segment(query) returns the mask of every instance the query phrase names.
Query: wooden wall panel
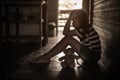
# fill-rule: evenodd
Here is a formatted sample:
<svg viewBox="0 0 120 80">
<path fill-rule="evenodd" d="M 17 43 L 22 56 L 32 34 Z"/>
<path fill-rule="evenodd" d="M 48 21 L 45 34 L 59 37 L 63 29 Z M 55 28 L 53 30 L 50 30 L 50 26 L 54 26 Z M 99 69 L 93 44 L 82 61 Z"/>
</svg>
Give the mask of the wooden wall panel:
<svg viewBox="0 0 120 80">
<path fill-rule="evenodd" d="M 120 49 L 119 51 L 120 47 L 120 0 L 94 0 L 93 9 L 93 26 L 99 34 L 101 40 L 102 50 L 103 51 L 101 55 L 102 55 L 102 59 L 105 64 L 108 68 L 109 70 L 114 71 L 112 70 L 116 71 L 113 69 L 117 69 L 117 68 L 120 63 L 119 64 L 120 58 Z"/>
</svg>

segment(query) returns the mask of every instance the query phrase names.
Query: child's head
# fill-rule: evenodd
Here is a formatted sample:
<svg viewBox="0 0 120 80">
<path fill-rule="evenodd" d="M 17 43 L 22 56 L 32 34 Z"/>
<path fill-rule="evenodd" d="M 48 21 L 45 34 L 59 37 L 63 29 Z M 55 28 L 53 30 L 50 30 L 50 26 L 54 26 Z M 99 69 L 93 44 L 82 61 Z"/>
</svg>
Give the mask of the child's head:
<svg viewBox="0 0 120 80">
<path fill-rule="evenodd" d="M 77 30 L 77 28 L 81 28 L 85 31 L 86 31 L 90 28 L 89 27 L 88 15 L 84 10 L 80 9 L 78 10 L 73 10 L 73 12 L 77 11 L 76 15 L 77 15 L 73 20 L 73 25 Z"/>
<path fill-rule="evenodd" d="M 63 51 L 65 55 L 74 55 L 74 52 L 72 48 L 68 48 Z"/>
</svg>

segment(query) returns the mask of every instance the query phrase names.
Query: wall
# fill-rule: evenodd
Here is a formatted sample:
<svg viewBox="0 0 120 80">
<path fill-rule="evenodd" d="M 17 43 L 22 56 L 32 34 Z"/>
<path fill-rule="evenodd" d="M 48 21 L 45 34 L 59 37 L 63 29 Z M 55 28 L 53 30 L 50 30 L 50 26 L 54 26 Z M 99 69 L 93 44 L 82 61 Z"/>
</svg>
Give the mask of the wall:
<svg viewBox="0 0 120 80">
<path fill-rule="evenodd" d="M 57 17 L 58 5 L 58 0 L 48 0 L 48 23 L 51 22 L 55 22 L 57 25 Z"/>
<path fill-rule="evenodd" d="M 101 59 L 106 66 L 110 72 L 118 71 L 120 63 L 119 60 L 120 62 L 120 49 L 119 51 L 120 45 L 120 0 L 94 0 L 93 7 L 94 5 L 93 10 L 93 26 L 97 31 L 99 34 L 101 40 L 102 50 L 102 57 Z"/>
</svg>

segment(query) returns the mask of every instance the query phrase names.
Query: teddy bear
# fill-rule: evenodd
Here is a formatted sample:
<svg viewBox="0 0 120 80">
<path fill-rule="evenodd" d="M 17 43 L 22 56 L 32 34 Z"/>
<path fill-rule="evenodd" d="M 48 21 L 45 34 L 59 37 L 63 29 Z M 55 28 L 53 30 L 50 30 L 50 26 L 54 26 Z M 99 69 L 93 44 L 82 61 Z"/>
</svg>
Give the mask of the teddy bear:
<svg viewBox="0 0 120 80">
<path fill-rule="evenodd" d="M 79 56 L 75 55 L 73 49 L 72 48 L 68 48 L 64 50 L 63 53 L 66 54 L 58 59 L 60 62 L 61 60 L 61 66 L 64 68 L 69 67 L 70 68 L 74 68 L 75 66 L 75 60 L 78 60 L 79 58 Z"/>
</svg>

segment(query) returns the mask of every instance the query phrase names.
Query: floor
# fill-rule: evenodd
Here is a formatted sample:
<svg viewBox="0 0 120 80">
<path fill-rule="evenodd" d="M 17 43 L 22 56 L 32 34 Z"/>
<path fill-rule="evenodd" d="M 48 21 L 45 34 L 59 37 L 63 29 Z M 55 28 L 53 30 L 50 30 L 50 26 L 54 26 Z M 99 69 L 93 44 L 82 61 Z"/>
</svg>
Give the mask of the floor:
<svg viewBox="0 0 120 80">
<path fill-rule="evenodd" d="M 52 58 L 50 64 L 30 64 L 29 62 L 33 59 L 43 54 L 48 51 L 63 37 L 61 31 L 59 31 L 58 36 L 50 37 L 49 36 L 48 44 L 44 47 L 40 49 L 39 49 L 37 44 L 31 43 L 26 45 L 27 46 L 26 48 L 25 45 L 24 45 L 20 45 L 22 46 L 21 48 L 18 47 L 16 51 L 16 47 L 6 51 L 6 48 L 1 50 L 6 54 L 3 55 L 4 59 L 0 61 L 3 64 L 1 70 L 3 74 L 1 74 L 1 80 L 106 80 L 108 79 L 108 75 L 106 69 L 105 70 L 104 66 L 100 60 L 98 63 L 98 64 L 90 66 L 84 66 L 80 67 L 76 62 L 76 65 L 74 69 L 68 68 L 62 68 L 59 61 L 58 60 L 59 57 L 63 55 L 63 53 L 61 53 Z M 79 61 L 82 65 L 82 62 L 80 58 Z M 11 46 L 7 47 L 10 48 L 10 47 Z M 22 48 L 23 46 L 24 48 Z"/>
</svg>

